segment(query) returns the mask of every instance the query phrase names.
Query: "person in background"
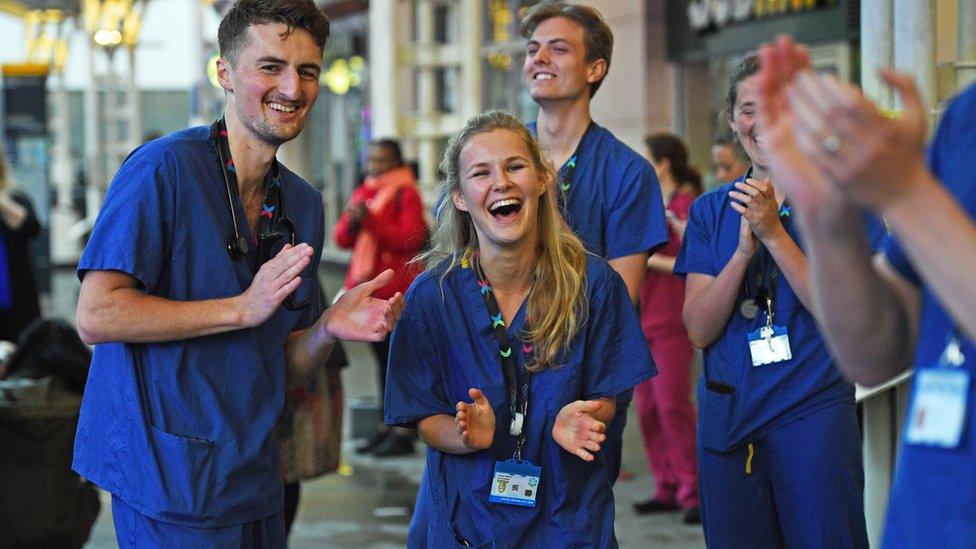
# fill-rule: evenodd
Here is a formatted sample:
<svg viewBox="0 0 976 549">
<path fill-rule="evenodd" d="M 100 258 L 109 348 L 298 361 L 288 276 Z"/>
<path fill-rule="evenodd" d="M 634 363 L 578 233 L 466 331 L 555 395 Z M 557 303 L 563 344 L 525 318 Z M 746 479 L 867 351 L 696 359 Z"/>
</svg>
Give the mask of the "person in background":
<svg viewBox="0 0 976 549">
<path fill-rule="evenodd" d="M 703 195 L 693 203 L 674 272 L 687 276 L 683 317 L 691 342 L 703 351 L 703 373 L 698 392 L 698 455 L 701 509 L 706 543 L 716 547 L 867 547 L 863 501 L 864 476 L 860 434 L 852 385 L 842 378 L 821 335 L 811 308 L 811 284 L 807 261 L 784 193 L 769 176 L 767 149 L 772 139 L 756 117 L 761 101 L 758 88 L 759 59 L 752 54 L 733 69 L 727 92 L 727 121 L 753 163 L 745 176 Z"/>
<path fill-rule="evenodd" d="M 973 285 L 976 257 L 976 86 L 965 87 L 948 106 L 925 154 L 928 109 L 910 75 L 882 69 L 880 78 L 898 94 L 903 109 L 896 118 L 886 115 L 856 87 L 813 71 L 808 50 L 785 37 L 763 48 L 759 85 L 762 101 L 758 116 L 770 135 L 770 167 L 792 201 L 808 244 L 813 292 L 811 307 L 818 315 L 826 337 L 846 376 L 859 383 L 874 386 L 914 366 L 911 396 L 901 440 L 882 541 L 884 548 L 972 547 L 976 529 L 976 382 L 976 292 Z M 892 232 L 879 255 L 873 255 L 867 232 L 858 223 L 862 209 L 884 216 Z"/>
<path fill-rule="evenodd" d="M 682 509 L 684 523 L 694 524 L 700 522 L 697 469 L 695 454 L 695 411 L 691 399 L 691 369 L 693 350 L 681 317 L 685 290 L 684 280 L 673 273 L 689 210 L 695 197 L 701 193 L 701 178 L 697 170 L 688 164 L 687 148 L 679 136 L 667 133 L 656 133 L 647 137 L 645 141 L 660 184 L 669 223 L 669 243 L 648 259 L 648 271 L 640 292 L 640 319 L 645 338 L 658 370 L 658 376 L 635 386 L 634 401 L 643 440 L 645 454 L 655 482 L 655 491 L 651 499 L 635 503 L 633 507 L 638 514 L 645 514 Z"/>
<path fill-rule="evenodd" d="M 719 183 L 724 184 L 737 179 L 746 173 L 750 165 L 748 157 L 734 139 L 722 133 L 715 140 L 711 148 L 711 156 L 714 175 Z"/>
<path fill-rule="evenodd" d="M 519 120 L 506 113 L 495 111 L 476 116 L 449 142 L 440 167 L 444 175 L 431 250 L 421 257 L 427 267 L 408 290 L 404 314 L 393 335 L 385 405 L 387 424 L 416 427 L 429 448 L 420 497 L 427 511 L 427 520 L 410 526 L 426 530 L 423 536 L 410 535 L 410 547 L 492 546 L 496 547 L 615 546 L 613 493 L 603 448 L 606 427 L 615 413 L 617 396 L 655 373 L 623 280 L 603 259 L 588 253 L 558 213 L 555 174 L 533 138 Z"/>
<path fill-rule="evenodd" d="M 38 319 L 26 328 L 0 379 L 0 503 L 0 529 L 3 547 L 40 547 L 79 548 L 84 545 L 100 510 L 98 490 L 71 470 L 72 448 L 81 402 L 91 360 L 91 351 L 79 338 L 73 326 L 61 319 Z"/>
<path fill-rule="evenodd" d="M 419 264 L 410 262 L 426 245 L 428 231 L 421 199 L 412 170 L 403 161 L 399 144 L 393 140 L 385 139 L 370 143 L 367 162 L 367 176 L 362 185 L 354 190 L 347 206 L 334 228 L 334 239 L 340 247 L 353 250 L 345 281 L 346 290 L 368 280 L 387 269 L 392 269 L 396 274 L 391 282 L 374 293 L 375 297 L 386 298 L 405 291 L 422 268 Z M 398 428 L 388 429 L 382 426 L 373 437 L 364 445 L 356 449 L 357 453 L 370 453 L 378 457 L 389 457 L 414 453 L 415 432 Z M 380 402 L 385 390 L 386 371 L 389 355 L 389 337 L 372 345 L 379 369 Z"/>
<path fill-rule="evenodd" d="M 40 226 L 29 198 L 24 194 L 14 189 L 5 156 L 0 149 L 0 340 L 15 342 L 26 327 L 41 316 L 32 258 L 29 248 L 29 242 L 40 234 Z"/>
<path fill-rule="evenodd" d="M 112 181 L 77 269 L 81 284 L 77 314 L 79 332 L 85 342 L 95 346 L 76 437 L 73 468 L 111 494 L 116 537 L 121 547 L 285 547 L 283 483 L 274 431 L 287 388 L 301 385 L 315 369 L 321 368 L 337 340 L 379 341 L 391 330 L 403 306 L 400 294 L 381 300 L 370 295 L 393 279 L 391 270 L 347 292 L 327 310 L 319 297 L 317 274 L 325 233 L 321 193 L 275 159 L 280 146 L 299 135 L 318 96 L 322 57 L 330 22 L 312 0 L 239 0 L 225 15 L 218 28 L 217 78 L 225 94 L 225 111 L 212 125 L 185 129 L 145 144 L 126 158 Z"/>
<path fill-rule="evenodd" d="M 539 106 L 538 117 L 527 125 L 545 149 L 549 160 L 558 168 L 560 201 L 565 219 L 589 251 L 605 259 L 624 281 L 632 302 L 636 304 L 647 267 L 647 257 L 667 242 L 668 235 L 660 189 L 653 168 L 648 161 L 591 118 L 590 103 L 608 73 L 613 49 L 613 33 L 598 11 L 590 6 L 546 0 L 529 8 L 521 22 L 521 33 L 528 40 L 523 70 L 524 80 L 532 98 Z M 632 394 L 628 391 L 620 395 L 605 450 L 611 473 L 611 482 L 615 482 L 619 473 L 623 433 Z"/>
</svg>

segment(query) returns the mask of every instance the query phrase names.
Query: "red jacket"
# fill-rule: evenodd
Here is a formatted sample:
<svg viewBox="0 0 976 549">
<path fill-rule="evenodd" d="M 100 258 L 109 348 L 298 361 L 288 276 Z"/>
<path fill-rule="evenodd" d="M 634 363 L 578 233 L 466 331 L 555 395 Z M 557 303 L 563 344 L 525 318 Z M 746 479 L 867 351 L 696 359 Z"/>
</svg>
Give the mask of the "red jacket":
<svg viewBox="0 0 976 549">
<path fill-rule="evenodd" d="M 360 231 L 368 230 L 376 237 L 377 245 L 373 277 L 389 268 L 396 272 L 395 279 L 372 295 L 385 300 L 398 292 L 404 293 L 414 279 L 424 268 L 419 265 L 406 266 L 408 262 L 423 249 L 429 233 L 423 211 L 422 200 L 415 186 L 399 188 L 395 197 L 378 215 L 367 210 L 359 225 L 352 223 L 347 214 L 343 213 L 334 228 L 334 239 L 339 246 L 346 249 L 353 249 Z M 376 195 L 376 190 L 365 185 L 361 185 L 353 191 L 349 204 L 366 203 Z M 344 285 L 348 289 L 364 281 L 352 279 L 352 272 L 348 271 Z"/>
</svg>

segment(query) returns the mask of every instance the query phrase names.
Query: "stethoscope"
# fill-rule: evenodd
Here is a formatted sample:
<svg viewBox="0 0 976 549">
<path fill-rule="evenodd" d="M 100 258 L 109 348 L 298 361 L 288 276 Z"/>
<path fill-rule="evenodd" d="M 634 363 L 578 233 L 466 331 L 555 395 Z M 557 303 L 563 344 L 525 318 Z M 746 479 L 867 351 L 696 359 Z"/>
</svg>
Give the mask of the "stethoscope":
<svg viewBox="0 0 976 549">
<path fill-rule="evenodd" d="M 259 265 L 278 254 L 288 241 L 293 247 L 296 243 L 296 228 L 286 213 L 284 197 L 277 160 L 273 160 L 271 171 L 273 184 L 277 189 L 277 202 L 264 211 L 270 219 L 268 230 L 257 234 Z M 247 240 L 241 233 L 234 205 L 234 198 L 238 196 L 236 180 L 232 181 L 229 166 L 229 153 L 226 138 L 222 139 L 221 132 L 227 131 L 222 119 L 218 119 L 211 127 L 211 133 L 218 156 L 226 191 L 233 229 L 233 233 L 224 241 L 226 249 L 232 259 L 237 260 L 244 258 L 250 251 L 250 245 Z M 307 299 L 296 304 L 293 291 L 284 301 L 285 307 L 292 310 L 303 308 L 311 302 Z M 282 229 L 286 229 L 290 238 L 286 238 Z M 278 216 L 274 215 L 274 209 L 278 210 Z"/>
</svg>

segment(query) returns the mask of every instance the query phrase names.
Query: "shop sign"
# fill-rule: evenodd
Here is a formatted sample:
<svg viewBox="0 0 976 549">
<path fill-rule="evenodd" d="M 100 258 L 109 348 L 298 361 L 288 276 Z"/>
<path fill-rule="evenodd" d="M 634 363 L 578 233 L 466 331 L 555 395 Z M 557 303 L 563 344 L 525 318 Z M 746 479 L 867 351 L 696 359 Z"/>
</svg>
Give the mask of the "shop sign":
<svg viewBox="0 0 976 549">
<path fill-rule="evenodd" d="M 836 5 L 837 0 L 690 0 L 688 7 L 688 16 L 691 29 L 695 31 L 703 31 L 711 27 L 720 28 L 733 24 L 766 17 L 813 10 L 818 8 Z"/>
</svg>

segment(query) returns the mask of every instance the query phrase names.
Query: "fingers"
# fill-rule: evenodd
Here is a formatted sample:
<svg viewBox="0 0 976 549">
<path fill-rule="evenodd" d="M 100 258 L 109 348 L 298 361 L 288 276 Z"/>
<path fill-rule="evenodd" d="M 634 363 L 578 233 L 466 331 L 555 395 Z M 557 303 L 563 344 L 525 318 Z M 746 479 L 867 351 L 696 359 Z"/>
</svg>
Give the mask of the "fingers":
<svg viewBox="0 0 976 549">
<path fill-rule="evenodd" d="M 888 69 L 882 69 L 879 73 L 883 80 L 895 90 L 901 98 L 903 106 L 902 118 L 917 124 L 925 125 L 925 106 L 914 80 L 907 74 Z"/>
<path fill-rule="evenodd" d="M 365 293 L 370 294 L 386 285 L 393 280 L 396 272 L 392 269 L 387 269 L 371 280 L 363 283 L 358 287 L 361 287 Z"/>
<path fill-rule="evenodd" d="M 479 406 L 489 406 L 489 402 L 487 398 L 482 391 L 476 388 L 469 388 L 468 393 L 469 396 L 472 400 L 474 405 Z"/>
</svg>

